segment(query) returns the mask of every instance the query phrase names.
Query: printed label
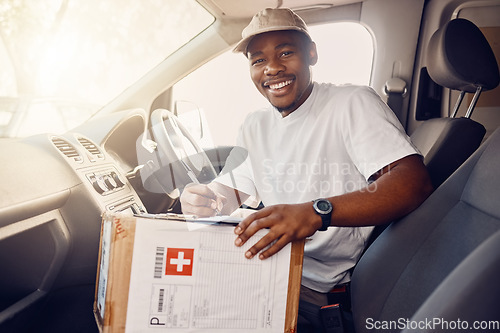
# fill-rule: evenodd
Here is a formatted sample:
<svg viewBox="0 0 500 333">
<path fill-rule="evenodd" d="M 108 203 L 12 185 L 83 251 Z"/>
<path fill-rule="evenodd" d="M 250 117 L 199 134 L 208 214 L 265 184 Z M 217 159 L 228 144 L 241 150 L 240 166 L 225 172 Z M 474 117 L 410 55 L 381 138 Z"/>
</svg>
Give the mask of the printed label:
<svg viewBox="0 0 500 333">
<path fill-rule="evenodd" d="M 168 248 L 167 253 L 166 270 L 165 275 L 177 275 L 192 276 L 193 267 L 194 249 Z"/>
</svg>

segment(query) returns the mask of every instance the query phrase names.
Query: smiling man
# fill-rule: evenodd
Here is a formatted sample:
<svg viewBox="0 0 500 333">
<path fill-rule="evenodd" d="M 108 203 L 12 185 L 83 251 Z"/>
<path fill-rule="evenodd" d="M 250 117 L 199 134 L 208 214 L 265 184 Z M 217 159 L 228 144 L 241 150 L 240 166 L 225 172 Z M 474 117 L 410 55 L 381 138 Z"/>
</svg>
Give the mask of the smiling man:
<svg viewBox="0 0 500 333">
<path fill-rule="evenodd" d="M 387 223 L 403 216 L 419 206 L 433 190 L 421 157 L 394 114 L 370 87 L 313 83 L 311 70 L 318 60 L 317 50 L 302 19 L 289 9 L 266 9 L 255 15 L 243 32 L 243 38 L 234 50 L 248 57 L 251 78 L 258 90 L 272 105 L 249 115 L 240 130 L 237 144 L 245 150 L 233 150 L 221 175 L 210 184 L 187 186 L 180 197 L 184 213 L 208 216 L 219 213 L 230 214 L 243 203 L 254 205 L 262 202 L 265 207 L 244 219 L 235 229 L 237 246 L 241 246 L 260 229 L 268 228 L 270 232 L 246 252 L 247 258 L 266 259 L 294 240 L 307 238 L 304 254 L 301 300 L 320 306 L 328 304 L 328 291 L 337 286 L 343 286 L 350 281 L 350 270 L 359 259 L 374 225 Z"/>
<path fill-rule="evenodd" d="M 271 31 L 255 36 L 245 51 L 250 63 L 250 72 L 252 80 L 257 88 L 281 114 L 284 117 L 290 114 L 308 98 L 313 88 L 309 66 L 314 65 L 317 61 L 317 56 L 315 44 L 311 42 L 307 36 L 297 31 Z"/>
</svg>

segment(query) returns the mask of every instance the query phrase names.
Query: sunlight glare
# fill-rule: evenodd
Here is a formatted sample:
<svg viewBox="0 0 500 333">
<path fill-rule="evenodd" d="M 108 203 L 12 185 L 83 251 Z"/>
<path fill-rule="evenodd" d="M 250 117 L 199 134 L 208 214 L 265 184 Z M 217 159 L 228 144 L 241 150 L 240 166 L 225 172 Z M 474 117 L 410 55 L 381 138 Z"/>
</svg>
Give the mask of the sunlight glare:
<svg viewBox="0 0 500 333">
<path fill-rule="evenodd" d="M 60 35 L 53 38 L 49 46 L 44 50 L 39 70 L 37 74 L 37 81 L 36 85 L 37 89 L 42 95 L 46 95 L 48 96 L 56 94 L 59 88 L 60 79 L 65 70 L 70 69 L 74 58 L 77 45 L 75 39 L 71 38 L 71 33 L 66 31 Z M 77 71 L 75 75 L 80 76 Z M 76 69 L 72 68 L 73 72 Z"/>
</svg>

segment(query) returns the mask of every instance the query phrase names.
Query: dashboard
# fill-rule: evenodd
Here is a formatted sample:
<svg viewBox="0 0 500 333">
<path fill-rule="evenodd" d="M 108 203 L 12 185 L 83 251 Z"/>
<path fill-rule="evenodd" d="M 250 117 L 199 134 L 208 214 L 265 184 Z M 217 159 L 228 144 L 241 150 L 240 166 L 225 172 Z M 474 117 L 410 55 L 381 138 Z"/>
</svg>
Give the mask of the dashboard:
<svg viewBox="0 0 500 333">
<path fill-rule="evenodd" d="M 138 109 L 124 111 L 89 121 L 73 131 L 60 135 L 45 134 L 21 139 L 0 139 L 0 260 L 2 272 L 0 276 L 0 317 L 14 316 L 19 309 L 29 307 L 53 290 L 73 286 L 94 284 L 96 274 L 102 213 L 124 211 L 137 214 L 148 212 L 134 185 L 141 191 L 139 176 L 130 171 L 137 167 L 137 141 L 145 131 L 147 122 L 145 112 Z"/>
</svg>

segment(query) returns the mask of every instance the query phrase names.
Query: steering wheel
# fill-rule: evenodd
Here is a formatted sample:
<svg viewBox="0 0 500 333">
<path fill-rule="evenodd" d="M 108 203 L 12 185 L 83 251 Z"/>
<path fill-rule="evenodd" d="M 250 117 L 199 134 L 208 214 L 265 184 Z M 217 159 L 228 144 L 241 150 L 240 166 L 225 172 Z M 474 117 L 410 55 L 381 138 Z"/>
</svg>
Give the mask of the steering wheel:
<svg viewBox="0 0 500 333">
<path fill-rule="evenodd" d="M 207 183 L 215 178 L 217 174 L 206 153 L 173 113 L 165 109 L 156 109 L 151 116 L 152 132 L 154 139 L 158 144 L 157 148 L 160 156 L 160 161 L 162 169 L 168 166 L 169 172 L 163 172 L 162 177 L 172 177 L 171 181 L 174 187 L 179 189 L 192 182 Z"/>
</svg>

